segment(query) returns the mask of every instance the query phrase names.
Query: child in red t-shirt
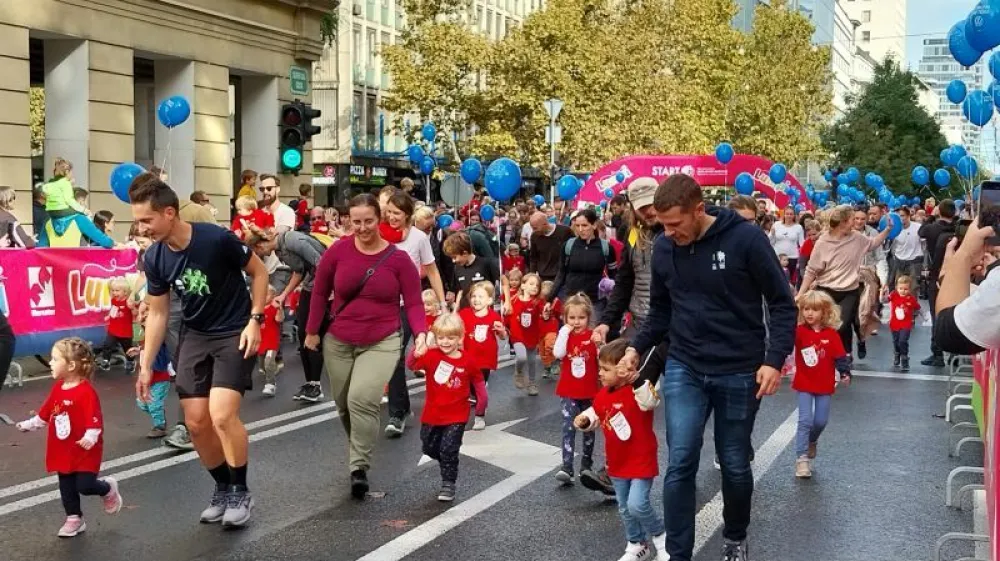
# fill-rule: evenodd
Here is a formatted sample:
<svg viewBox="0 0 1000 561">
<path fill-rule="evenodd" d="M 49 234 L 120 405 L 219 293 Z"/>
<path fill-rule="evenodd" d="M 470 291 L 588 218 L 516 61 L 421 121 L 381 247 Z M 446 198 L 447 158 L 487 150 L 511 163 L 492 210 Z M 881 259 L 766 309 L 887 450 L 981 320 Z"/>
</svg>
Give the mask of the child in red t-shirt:
<svg viewBox="0 0 1000 561">
<path fill-rule="evenodd" d="M 512 243 L 507 246 L 505 253 L 501 257 L 501 263 L 503 271 L 519 270 L 521 273 L 525 273 L 525 259 L 520 253 L 520 247 L 517 243 Z"/>
<path fill-rule="evenodd" d="M 274 286 L 269 286 L 267 297 L 268 304 L 264 310 L 264 320 L 261 325 L 260 332 L 260 344 L 258 348 L 258 356 L 263 362 L 263 369 L 265 381 L 262 394 L 268 397 L 274 397 L 276 392 L 276 378 L 278 371 L 276 356 L 280 348 L 282 324 L 284 320 L 284 313 L 280 304 L 274 301 L 277 292 Z"/>
<path fill-rule="evenodd" d="M 165 437 L 167 433 L 166 428 L 165 401 L 170 391 L 170 370 L 171 364 L 170 355 L 165 342 L 160 348 L 153 362 L 149 401 L 137 400 L 137 407 L 150 416 L 153 426 L 146 437 L 152 439 Z M 141 353 L 146 352 L 145 345 L 145 335 L 144 330 L 140 336 L 139 346 L 129 349 L 127 356 L 133 359 L 141 358 Z M 144 329 L 148 313 L 148 306 L 146 302 L 141 302 L 137 310 L 138 322 Z"/>
<path fill-rule="evenodd" d="M 523 280 L 523 273 L 518 269 L 512 269 L 510 270 L 505 270 L 504 275 L 506 279 L 506 286 L 507 294 L 512 295 L 515 297 L 519 294 L 521 285 Z M 503 311 L 503 315 L 510 315 L 510 307 L 505 294 L 501 294 L 500 301 Z"/>
<path fill-rule="evenodd" d="M 627 540 L 625 559 L 645 559 L 651 555 L 650 544 L 655 550 L 655 559 L 662 560 L 669 559 L 665 547 L 665 528 L 663 520 L 652 506 L 649 498 L 654 479 L 658 475 L 657 438 L 653 429 L 654 413 L 659 401 L 658 393 L 651 388 L 648 381 L 644 387 L 634 391 L 619 373 L 618 364 L 625 354 L 628 344 L 627 339 L 617 339 L 601 348 L 598 359 L 601 382 L 603 386 L 593 399 L 593 405 L 575 417 L 574 424 L 579 430 L 592 431 L 602 427 L 605 439 L 607 473 L 612 481 Z"/>
<path fill-rule="evenodd" d="M 103 422 L 99 397 L 90 381 L 95 368 L 95 356 L 88 343 L 79 338 L 73 337 L 57 341 L 52 348 L 50 366 L 55 383 L 36 416 L 16 424 L 19 431 L 31 431 L 49 426 L 46 447 L 46 470 L 58 474 L 60 493 L 67 518 L 57 535 L 61 537 L 74 537 L 86 530 L 80 503 L 80 495 L 101 496 L 106 514 L 118 514 L 123 502 L 115 479 L 111 477 L 98 479 L 103 449 Z"/>
<path fill-rule="evenodd" d="M 539 328 L 544 302 L 539 296 L 541 280 L 537 274 L 524 274 L 517 297 L 512 296 L 506 321 L 510 336 L 511 345 L 515 353 L 515 363 L 514 384 L 517 389 L 527 389 L 528 396 L 538 396 L 536 377 L 537 350 L 540 337 Z"/>
<path fill-rule="evenodd" d="M 486 386 L 480 370 L 472 359 L 471 353 L 459 350 L 465 335 L 462 319 L 457 314 L 448 314 L 439 318 L 431 329 L 437 345 L 419 354 L 417 349 L 412 350 L 406 364 L 412 370 L 422 370 L 427 373 L 426 398 L 421 420 L 421 438 L 425 455 L 439 462 L 442 484 L 437 500 L 449 502 L 454 500 L 458 471 L 459 453 L 469 414 L 469 402 L 470 388 L 474 389 L 477 397 L 476 417 L 484 416 L 488 401 Z"/>
<path fill-rule="evenodd" d="M 325 215 L 325 209 L 320 206 L 316 206 L 311 210 L 310 219 L 310 233 L 317 233 L 327 235 L 329 235 L 330 228 Z"/>
<path fill-rule="evenodd" d="M 903 372 L 909 371 L 909 340 L 914 324 L 915 313 L 920 309 L 919 302 L 912 292 L 912 279 L 906 275 L 900 275 L 896 281 L 896 289 L 887 297 L 890 304 L 890 317 L 889 326 L 892 336 L 894 351 L 893 367 L 900 367 Z"/>
<path fill-rule="evenodd" d="M 562 307 L 560 299 L 554 298 L 548 314 L 543 311 L 542 318 L 539 327 L 540 334 L 539 353 L 543 368 L 543 378 L 558 377 L 561 367 L 553 352 L 559 328 L 559 319 L 562 315 Z M 543 281 L 541 291 L 541 298 L 547 302 L 555 283 L 551 281 Z"/>
<path fill-rule="evenodd" d="M 495 289 L 493 283 L 482 281 L 471 286 L 469 295 L 470 307 L 459 310 L 459 315 L 463 322 L 465 331 L 463 351 L 469 355 L 470 359 L 481 372 L 485 382 L 488 384 L 490 372 L 497 369 L 499 348 L 497 338 L 504 339 L 508 336 L 501 317 L 493 308 Z M 477 413 L 472 430 L 483 430 L 486 426 L 484 415 L 485 409 L 482 416 Z M 473 394 L 472 399 L 477 399 Z"/>
<path fill-rule="evenodd" d="M 237 213 L 233 218 L 231 224 L 231 229 L 239 239 L 245 240 L 245 230 L 254 227 L 262 230 L 275 227 L 274 218 L 271 214 L 259 209 L 257 203 L 253 198 L 244 196 L 237 199 L 235 205 Z"/>
<path fill-rule="evenodd" d="M 127 353 L 133 346 L 135 302 L 131 301 L 131 286 L 124 277 L 117 277 L 110 281 L 109 286 L 111 301 L 111 306 L 109 312 L 105 317 L 107 324 L 107 334 L 101 352 L 100 369 L 105 370 L 109 369 L 111 356 L 120 349 L 122 353 Z M 126 356 L 125 370 L 131 373 L 134 369 L 134 361 Z"/>
<path fill-rule="evenodd" d="M 796 442 L 796 477 L 807 478 L 812 476 L 811 464 L 817 453 L 817 442 L 828 422 L 832 396 L 837 384 L 836 376 L 839 371 L 841 381 L 847 386 L 850 382 L 850 361 L 836 329 L 841 325 L 839 308 L 826 292 L 811 290 L 798 299 L 799 319 L 795 339 L 796 370 L 791 387 L 798 392 L 798 424 Z"/>
<path fill-rule="evenodd" d="M 564 326 L 559 330 L 552 354 L 560 361 L 561 372 L 556 388 L 556 395 L 561 398 L 561 409 L 563 418 L 562 437 L 562 468 L 556 473 L 556 479 L 564 484 L 572 484 L 574 479 L 574 464 L 576 431 L 574 423 L 575 417 L 593 405 L 592 400 L 599 390 L 598 368 L 598 348 L 591 338 L 593 332 L 589 327 L 593 309 L 589 298 L 583 294 L 576 294 L 567 300 L 564 307 Z M 592 469 L 595 438 L 593 431 L 583 434 L 583 451 L 581 461 L 581 472 Z"/>
<path fill-rule="evenodd" d="M 434 290 L 430 289 L 422 291 L 422 298 L 425 315 L 425 319 L 428 330 L 430 328 L 441 314 L 441 303 Z"/>
</svg>

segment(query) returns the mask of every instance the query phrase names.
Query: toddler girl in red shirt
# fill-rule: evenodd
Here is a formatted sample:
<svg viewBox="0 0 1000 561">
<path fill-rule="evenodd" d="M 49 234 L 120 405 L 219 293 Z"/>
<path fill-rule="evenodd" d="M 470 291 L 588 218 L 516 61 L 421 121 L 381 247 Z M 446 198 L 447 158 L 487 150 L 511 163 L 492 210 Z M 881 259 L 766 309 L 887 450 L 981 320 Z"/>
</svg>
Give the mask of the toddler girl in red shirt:
<svg viewBox="0 0 1000 561">
<path fill-rule="evenodd" d="M 545 301 L 539 298 L 541 281 L 537 274 L 524 274 L 517 297 L 512 295 L 507 319 L 511 345 L 515 354 L 515 363 L 514 384 L 517 389 L 527 389 L 528 396 L 538 396 L 536 377 L 537 352 L 540 336 L 539 326 Z"/>
<path fill-rule="evenodd" d="M 563 307 L 565 323 L 558 333 L 553 350 L 554 357 L 560 360 L 561 371 L 556 388 L 556 395 L 561 398 L 561 410 L 563 419 L 562 436 L 562 466 L 555 478 L 564 484 L 571 484 L 574 479 L 574 464 L 576 431 L 574 420 L 580 413 L 592 406 L 592 400 L 599 390 L 598 367 L 598 349 L 592 338 L 592 331 L 589 327 L 593 309 L 588 297 L 582 293 L 569 297 Z M 593 469 L 594 432 L 583 434 L 583 450 L 581 462 L 581 471 Z"/>
<path fill-rule="evenodd" d="M 261 325 L 260 332 L 261 340 L 258 349 L 258 357 L 263 363 L 263 370 L 265 381 L 262 394 L 268 397 L 274 397 L 276 393 L 276 377 L 278 372 L 277 355 L 280 348 L 282 325 L 284 318 L 284 312 L 282 306 L 274 301 L 277 292 L 275 286 L 269 286 L 267 296 L 268 305 L 264 308 L 264 320 Z"/>
<path fill-rule="evenodd" d="M 16 425 L 19 431 L 32 431 L 49 426 L 46 448 L 46 467 L 48 472 L 57 472 L 61 498 L 67 517 L 65 522 L 58 532 L 59 537 L 75 537 L 86 530 L 80 503 L 80 495 L 101 496 L 106 514 L 118 514 L 123 504 L 116 480 L 112 477 L 98 478 L 103 450 L 103 424 L 100 401 L 90 380 L 94 372 L 95 356 L 88 343 L 79 338 L 73 337 L 57 341 L 52 348 L 50 366 L 55 382 L 46 400 L 35 416 Z"/>
<path fill-rule="evenodd" d="M 439 317 L 431 329 L 437 345 L 418 355 L 416 347 L 411 351 L 406 364 L 412 370 L 424 370 L 427 376 L 426 399 L 421 418 L 421 438 L 425 455 L 439 462 L 442 484 L 438 496 L 439 501 L 449 502 L 454 500 L 458 473 L 459 453 L 469 415 L 469 401 L 470 387 L 474 389 L 477 397 L 476 416 L 484 416 L 488 401 L 488 397 L 484 379 L 479 369 L 469 353 L 459 350 L 466 332 L 461 318 L 453 313 Z"/>
<path fill-rule="evenodd" d="M 135 302 L 130 300 L 132 290 L 130 285 L 124 277 L 117 277 L 110 281 L 109 286 L 111 301 L 111 307 L 105 318 L 107 325 L 107 335 L 101 353 L 100 367 L 105 371 L 109 368 L 112 354 L 120 349 L 126 356 L 125 371 L 130 372 L 134 370 L 134 363 L 126 354 L 133 346 Z"/>
<path fill-rule="evenodd" d="M 490 373 L 498 368 L 498 354 L 499 350 L 498 339 L 504 339 L 508 336 L 501 317 L 493 308 L 495 289 L 492 282 L 482 281 L 471 286 L 469 295 L 470 307 L 459 310 L 459 316 L 463 321 L 465 332 L 463 349 L 475 366 L 480 369 L 485 383 L 488 384 Z M 482 430 L 486 428 L 484 408 L 482 416 L 478 412 L 474 421 L 473 430 Z"/>
<path fill-rule="evenodd" d="M 896 279 L 896 289 L 887 297 L 890 304 L 890 317 L 889 326 L 892 336 L 894 351 L 894 357 L 893 366 L 901 368 L 904 372 L 909 370 L 909 340 L 914 324 L 914 315 L 920 308 L 919 302 L 912 292 L 912 282 L 910 276 L 902 275 Z"/>
</svg>

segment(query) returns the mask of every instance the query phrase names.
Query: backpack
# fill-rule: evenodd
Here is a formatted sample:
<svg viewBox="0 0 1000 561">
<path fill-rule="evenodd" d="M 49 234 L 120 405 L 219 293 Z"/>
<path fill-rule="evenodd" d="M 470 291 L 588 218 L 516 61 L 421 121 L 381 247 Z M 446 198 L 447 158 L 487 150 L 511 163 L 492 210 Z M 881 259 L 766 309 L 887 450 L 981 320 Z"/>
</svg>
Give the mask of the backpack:
<svg viewBox="0 0 1000 561">
<path fill-rule="evenodd" d="M 567 259 L 570 257 L 573 245 L 577 238 L 572 236 L 566 243 L 564 247 L 565 256 Z M 603 238 L 599 238 L 601 245 L 602 252 L 606 260 L 610 253 L 609 242 Z"/>
</svg>

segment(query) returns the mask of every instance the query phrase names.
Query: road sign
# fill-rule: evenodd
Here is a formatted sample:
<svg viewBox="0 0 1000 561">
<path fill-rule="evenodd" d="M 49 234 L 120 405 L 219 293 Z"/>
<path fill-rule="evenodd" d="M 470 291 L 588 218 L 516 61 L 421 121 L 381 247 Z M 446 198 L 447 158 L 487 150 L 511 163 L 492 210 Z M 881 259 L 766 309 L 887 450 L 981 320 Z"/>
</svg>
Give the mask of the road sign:
<svg viewBox="0 0 1000 561">
<path fill-rule="evenodd" d="M 545 101 L 543 104 L 550 119 L 550 120 L 555 121 L 558 117 L 563 107 L 563 101 L 559 99 L 553 98 Z"/>
<path fill-rule="evenodd" d="M 308 95 L 309 91 L 309 74 L 307 69 L 297 66 L 291 66 L 289 70 L 290 90 L 293 95 Z"/>
<path fill-rule="evenodd" d="M 561 125 L 551 125 L 548 127 L 546 127 L 546 144 L 560 144 L 562 135 L 562 130 Z"/>
</svg>

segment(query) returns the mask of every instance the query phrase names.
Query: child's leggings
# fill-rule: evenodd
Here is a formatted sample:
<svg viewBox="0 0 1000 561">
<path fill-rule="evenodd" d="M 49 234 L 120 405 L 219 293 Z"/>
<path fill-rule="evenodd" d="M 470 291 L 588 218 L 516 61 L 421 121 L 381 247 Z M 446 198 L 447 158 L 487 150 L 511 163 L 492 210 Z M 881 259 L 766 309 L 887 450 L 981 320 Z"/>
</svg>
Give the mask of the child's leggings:
<svg viewBox="0 0 1000 561">
<path fill-rule="evenodd" d="M 581 399 L 561 398 L 561 410 L 563 419 L 562 434 L 562 469 L 570 474 L 574 474 L 574 462 L 576 429 L 574 423 L 575 417 L 592 406 L 593 401 L 589 399 Z M 595 445 L 596 432 L 583 432 L 583 450 L 581 462 L 581 471 L 591 469 L 593 464 L 593 453 Z"/>
<path fill-rule="evenodd" d="M 75 472 L 66 474 L 58 473 L 59 488 L 62 501 L 67 516 L 82 516 L 80 495 L 92 496 L 106 496 L 111 490 L 110 485 L 97 479 L 97 473 L 87 472 Z"/>
<path fill-rule="evenodd" d="M 535 383 L 536 379 L 536 372 L 537 352 L 536 348 L 529 349 L 522 343 L 514 343 L 513 348 L 515 355 L 515 373 L 524 373 L 526 365 L 528 379 L 530 383 Z"/>
<path fill-rule="evenodd" d="M 465 430 L 465 422 L 447 425 L 422 425 L 420 434 L 422 442 L 422 450 L 424 454 L 433 459 L 438 461 L 443 482 L 453 483 L 457 481 L 459 458 L 459 454 Z"/>
<path fill-rule="evenodd" d="M 170 387 L 170 381 L 162 381 L 151 385 L 150 390 L 150 399 L 148 403 L 137 400 L 137 404 L 139 409 L 147 413 L 151 418 L 154 427 L 165 428 L 166 422 L 164 408 L 165 401 L 169 393 Z"/>
<path fill-rule="evenodd" d="M 798 458 L 807 455 L 809 443 L 816 442 L 828 423 L 832 395 L 818 395 L 805 392 L 798 392 L 798 423 L 796 441 L 796 453 Z"/>
</svg>

